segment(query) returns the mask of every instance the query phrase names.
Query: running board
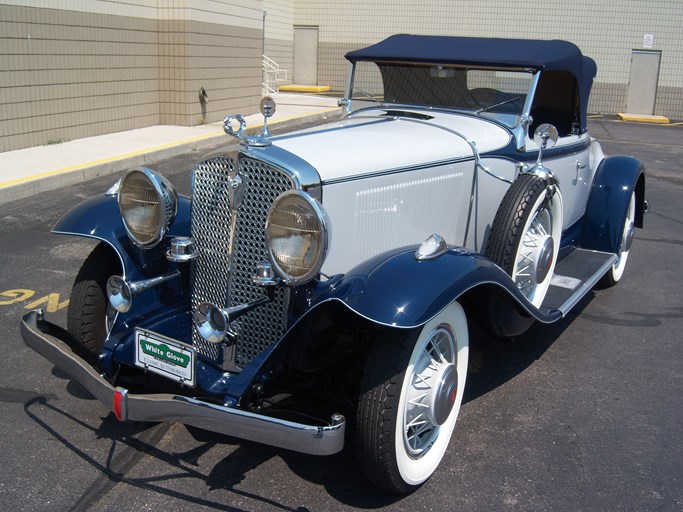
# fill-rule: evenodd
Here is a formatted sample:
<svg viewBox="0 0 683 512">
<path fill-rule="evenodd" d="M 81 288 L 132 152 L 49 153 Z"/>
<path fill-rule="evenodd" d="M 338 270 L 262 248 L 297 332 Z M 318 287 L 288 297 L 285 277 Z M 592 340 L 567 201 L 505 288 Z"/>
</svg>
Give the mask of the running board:
<svg viewBox="0 0 683 512">
<path fill-rule="evenodd" d="M 557 263 L 550 285 L 542 306 L 559 310 L 564 316 L 583 298 L 618 259 L 616 254 L 575 248 Z"/>
</svg>

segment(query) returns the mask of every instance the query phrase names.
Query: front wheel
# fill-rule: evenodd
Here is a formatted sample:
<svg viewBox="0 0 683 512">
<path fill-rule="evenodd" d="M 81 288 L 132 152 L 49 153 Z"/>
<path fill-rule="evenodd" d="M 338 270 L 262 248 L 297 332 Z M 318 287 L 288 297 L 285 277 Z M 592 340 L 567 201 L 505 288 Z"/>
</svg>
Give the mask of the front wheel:
<svg viewBox="0 0 683 512">
<path fill-rule="evenodd" d="M 74 339 L 90 352 L 99 353 L 104 341 L 112 326 L 117 312 L 108 301 L 106 293 L 106 282 L 111 275 L 121 275 L 121 267 L 118 257 L 106 243 L 99 243 L 86 259 L 78 273 L 72 288 L 67 314 L 67 329 Z"/>
<path fill-rule="evenodd" d="M 386 329 L 375 340 L 363 378 L 357 414 L 357 442 L 361 466 L 369 479 L 379 487 L 394 493 L 408 493 L 416 489 L 433 474 L 444 455 L 453 431 L 460 408 L 467 373 L 469 340 L 466 316 L 460 303 L 454 302 L 418 330 L 408 331 Z"/>
</svg>

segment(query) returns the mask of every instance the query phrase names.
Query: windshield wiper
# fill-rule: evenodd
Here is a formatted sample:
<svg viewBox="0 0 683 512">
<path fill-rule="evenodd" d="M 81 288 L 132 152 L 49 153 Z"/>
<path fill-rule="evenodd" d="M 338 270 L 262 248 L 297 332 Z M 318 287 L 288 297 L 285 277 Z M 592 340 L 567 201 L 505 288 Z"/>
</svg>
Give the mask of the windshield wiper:
<svg viewBox="0 0 683 512">
<path fill-rule="evenodd" d="M 354 87 L 353 90 L 359 92 L 371 100 L 377 103 L 383 103 L 371 94 L 357 87 Z"/>
<path fill-rule="evenodd" d="M 476 115 L 489 110 L 515 101 L 520 99 L 522 97 L 520 96 L 515 96 L 517 97 L 510 98 L 496 104 L 485 107 L 483 107 L 475 111 L 474 114 Z"/>
</svg>

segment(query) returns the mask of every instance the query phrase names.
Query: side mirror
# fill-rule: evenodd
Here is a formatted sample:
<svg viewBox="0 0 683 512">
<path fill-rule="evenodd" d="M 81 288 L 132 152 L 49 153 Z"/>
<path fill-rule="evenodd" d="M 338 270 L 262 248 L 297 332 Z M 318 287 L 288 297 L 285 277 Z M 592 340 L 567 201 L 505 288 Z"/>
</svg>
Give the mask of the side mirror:
<svg viewBox="0 0 683 512">
<path fill-rule="evenodd" d="M 541 150 L 550 149 L 556 145 L 558 138 L 558 132 L 555 126 L 548 123 L 540 124 L 535 131 L 533 140 L 538 145 Z"/>
<path fill-rule="evenodd" d="M 542 162 L 543 150 L 554 147 L 558 139 L 558 132 L 555 126 L 548 123 L 543 123 L 535 130 L 534 137 L 534 141 L 539 147 L 539 153 L 537 161 L 533 168 L 528 171 L 539 176 L 553 184 L 558 185 L 559 181 L 553 172 L 544 166 Z"/>
</svg>

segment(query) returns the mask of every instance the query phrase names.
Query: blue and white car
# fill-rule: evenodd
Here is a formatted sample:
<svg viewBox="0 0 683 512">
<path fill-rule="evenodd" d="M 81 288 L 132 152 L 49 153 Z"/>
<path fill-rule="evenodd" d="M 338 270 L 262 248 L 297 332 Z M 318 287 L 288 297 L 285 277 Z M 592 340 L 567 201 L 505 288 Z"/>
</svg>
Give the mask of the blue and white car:
<svg viewBox="0 0 683 512">
<path fill-rule="evenodd" d="M 352 422 L 360 467 L 377 486 L 396 493 L 410 492 L 427 480 L 440 463 L 455 427 L 467 375 L 470 328 L 476 320 L 500 337 L 517 336 L 535 322 L 550 324 L 562 318 L 599 281 L 612 286 L 622 278 L 636 227 L 642 227 L 646 210 L 644 166 L 634 157 L 606 156 L 587 130 L 587 104 L 597 65 L 570 42 L 398 35 L 346 55 L 351 70 L 339 120 L 284 136 L 271 136 L 266 126 L 260 135 L 247 136 L 242 115 L 226 117 L 227 146 L 200 160 L 192 174 L 192 197 L 179 196 L 166 179 L 147 167 L 130 171 L 110 190 L 75 207 L 56 224 L 54 233 L 89 237 L 100 241 L 77 275 L 69 305 L 67 330 L 53 326 L 37 310 L 22 318 L 24 342 L 79 381 L 122 420 L 173 421 L 309 454 L 328 455 L 344 449 L 347 420 Z M 267 97 L 261 107 L 267 121 L 277 106 Z"/>
</svg>

